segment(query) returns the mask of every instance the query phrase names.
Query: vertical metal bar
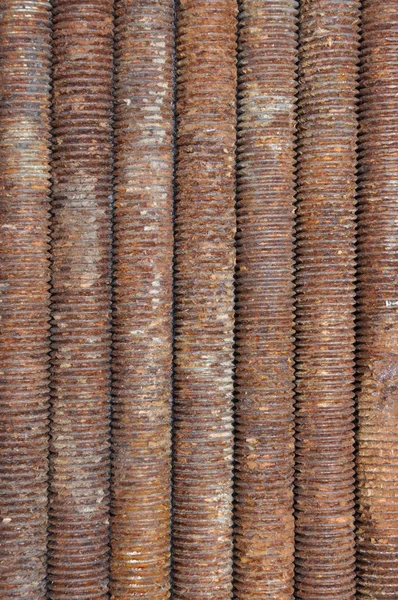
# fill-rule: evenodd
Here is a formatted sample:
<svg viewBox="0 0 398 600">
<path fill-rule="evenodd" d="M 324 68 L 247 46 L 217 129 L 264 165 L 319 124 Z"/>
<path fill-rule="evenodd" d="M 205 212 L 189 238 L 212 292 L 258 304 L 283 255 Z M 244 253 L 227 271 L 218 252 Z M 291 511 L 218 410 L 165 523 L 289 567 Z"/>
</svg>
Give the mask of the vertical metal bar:
<svg viewBox="0 0 398 600">
<path fill-rule="evenodd" d="M 50 180 L 49 169 L 50 122 L 50 6 L 47 0 L 10 0 L 0 2 L 0 219 L 0 593 L 2 599 L 45 600 L 47 508 L 49 363 L 49 233 L 48 229 Z"/>
<path fill-rule="evenodd" d="M 112 94 L 113 0 L 54 0 L 53 5 L 53 47 L 54 59 L 53 82 L 53 131 L 54 137 L 52 166 L 53 180 L 52 260 L 52 387 L 49 534 L 49 590 L 51 600 L 82 599 L 98 600 L 108 598 L 109 527 L 110 341 L 111 208 L 112 194 L 112 138 L 111 134 Z"/>
<path fill-rule="evenodd" d="M 111 536 L 111 595 L 116 599 L 147 598 L 153 600 L 164 600 L 170 597 L 171 442 L 172 304 L 173 232 L 173 180 L 174 4 L 172 0 L 118 0 L 116 4 L 115 89 L 115 183 L 113 385 L 113 462 Z"/>
<path fill-rule="evenodd" d="M 232 586 L 232 461 L 233 441 L 232 428 L 234 267 L 235 259 L 234 238 L 236 221 L 234 207 L 236 116 L 236 20 L 237 6 L 235 0 L 181 0 L 177 17 L 177 134 L 175 240 L 175 330 L 174 465 L 173 568 L 173 597 L 177 600 L 200 599 L 225 600 L 231 598 Z"/>
<path fill-rule="evenodd" d="M 397 395 L 398 373 L 398 249 L 397 245 L 398 203 L 398 2 L 394 0 L 365 0 L 363 4 L 360 82 L 359 186 L 358 275 L 358 443 L 357 466 L 358 494 L 358 598 L 396 598 L 398 587 L 398 507 L 397 503 L 398 449 L 398 412 Z"/>
<path fill-rule="evenodd" d="M 356 145 L 357 123 L 356 112 L 359 0 L 302 0 L 300 22 L 298 129 L 297 258 L 296 463 L 296 597 L 302 599 L 346 599 L 355 597 L 354 549 L 354 467 L 353 424 L 354 402 L 354 338 Z"/>
<path fill-rule="evenodd" d="M 297 43 L 297 0 L 241 0 L 240 5 L 238 71 L 239 78 L 238 115 L 237 224 L 236 383 L 237 396 L 235 453 L 236 457 L 235 500 L 235 595 L 237 599 L 266 598 L 292 598 L 293 585 L 294 524 L 293 511 L 294 437 L 293 407 L 294 361 L 293 331 L 294 327 L 293 266 L 293 249 L 295 162 L 295 111 Z"/>
</svg>

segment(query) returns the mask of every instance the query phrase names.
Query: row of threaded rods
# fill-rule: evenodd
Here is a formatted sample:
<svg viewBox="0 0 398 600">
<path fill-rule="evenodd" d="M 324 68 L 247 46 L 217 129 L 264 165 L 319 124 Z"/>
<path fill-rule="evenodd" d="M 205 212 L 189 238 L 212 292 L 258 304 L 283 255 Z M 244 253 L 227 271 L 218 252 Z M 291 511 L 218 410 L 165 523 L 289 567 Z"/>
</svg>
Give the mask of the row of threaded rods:
<svg viewBox="0 0 398 600">
<path fill-rule="evenodd" d="M 170 597 L 172 287 L 174 283 L 174 347 L 172 594 L 176 599 L 293 598 L 293 550 L 296 558 L 295 596 L 302 599 L 354 599 L 354 351 L 356 110 L 359 0 L 300 0 L 297 169 L 294 163 L 297 1 L 240 0 L 238 29 L 236 0 L 180 0 L 177 11 L 176 64 L 176 159 L 173 155 L 174 2 L 166 0 L 100 0 L 53 0 L 52 328 L 49 336 L 49 173 L 50 7 L 46 0 L 0 2 L 0 41 L 4 68 L 0 111 L 1 205 L 1 332 L 0 524 L 3 540 L 0 555 L 0 597 L 44 600 L 46 547 L 48 542 L 48 597 L 79 600 L 143 598 L 165 600 Z M 397 586 L 398 521 L 396 509 L 396 386 L 398 333 L 396 287 L 397 97 L 398 2 L 363 0 L 360 81 L 358 335 L 359 442 L 358 453 L 358 595 L 364 598 L 395 598 Z M 236 332 L 235 527 L 232 531 L 234 278 L 236 93 L 238 73 Z M 296 541 L 293 524 L 293 228 L 296 221 Z M 110 377 L 112 192 L 114 196 L 113 421 L 112 477 L 110 469 Z M 48 445 L 49 353 L 51 340 L 51 437 Z M 174 234 L 172 207 L 174 161 L 176 170 Z M 49 517 L 47 542 L 47 466 L 49 449 Z M 294 176 L 297 170 L 297 216 L 294 220 Z M 112 69 L 114 64 L 114 106 L 112 111 Z M 112 41 L 115 8 L 115 57 Z"/>
</svg>

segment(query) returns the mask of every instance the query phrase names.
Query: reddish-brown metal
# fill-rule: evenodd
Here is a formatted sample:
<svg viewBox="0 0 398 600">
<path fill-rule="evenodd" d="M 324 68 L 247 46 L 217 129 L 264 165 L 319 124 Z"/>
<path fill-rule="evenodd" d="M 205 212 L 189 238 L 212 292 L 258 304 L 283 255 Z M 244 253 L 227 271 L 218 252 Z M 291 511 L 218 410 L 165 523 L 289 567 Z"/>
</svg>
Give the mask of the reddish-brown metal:
<svg viewBox="0 0 398 600">
<path fill-rule="evenodd" d="M 266 598 L 284 600 L 291 599 L 293 594 L 293 563 L 294 541 L 293 498 L 294 443 L 293 430 L 293 318 L 293 248 L 295 155 L 294 150 L 297 34 L 297 0 L 241 0 L 240 7 L 239 48 L 238 61 L 239 86 L 237 211 L 238 225 L 237 245 L 236 366 L 237 407 L 236 411 L 235 570 L 234 582 L 236 599 L 244 600 Z"/>
<path fill-rule="evenodd" d="M 49 174 L 50 92 L 50 6 L 47 0 L 9 0 L 0 2 L 0 218 L 0 536 L 0 595 L 1 599 L 44 600 L 45 594 L 47 507 L 49 366 L 49 234 L 48 230 L 50 178 Z"/>
<path fill-rule="evenodd" d="M 52 387 L 49 531 L 49 593 L 52 600 L 99 600 L 108 598 L 109 506 L 110 346 L 110 298 L 112 141 L 111 137 L 113 0 L 54 0 L 53 5 L 53 47 L 54 59 L 53 82 L 53 131 L 54 135 L 52 169 L 53 181 L 52 257 Z"/>
<path fill-rule="evenodd" d="M 365 0 L 363 4 L 360 84 L 359 189 L 358 283 L 358 342 L 359 408 L 357 469 L 358 487 L 358 598 L 397 599 L 398 581 L 398 408 L 397 390 L 398 374 L 398 259 L 397 244 L 398 202 L 398 0 Z"/>
<path fill-rule="evenodd" d="M 172 350 L 171 346 L 173 238 L 172 208 L 173 194 L 173 86 L 174 11 L 173 0 L 117 0 L 116 5 L 115 86 L 116 90 L 115 123 L 114 312 L 113 355 L 113 462 L 111 536 L 111 597 L 116 600 L 131 599 L 166 600 L 170 595 L 170 520 L 171 382 Z"/>
<path fill-rule="evenodd" d="M 173 596 L 175 600 L 230 599 L 232 591 L 232 437 L 234 261 L 235 212 L 234 207 L 236 117 L 236 20 L 237 6 L 235 0 L 180 0 L 177 18 L 177 134 L 175 242 L 175 369 L 174 414 Z"/>
<path fill-rule="evenodd" d="M 354 553 L 354 469 L 353 444 L 355 241 L 355 177 L 357 121 L 356 112 L 359 0 L 302 0 L 300 20 L 298 142 L 297 265 L 296 456 L 296 597 L 302 599 L 350 599 L 355 597 Z"/>
</svg>

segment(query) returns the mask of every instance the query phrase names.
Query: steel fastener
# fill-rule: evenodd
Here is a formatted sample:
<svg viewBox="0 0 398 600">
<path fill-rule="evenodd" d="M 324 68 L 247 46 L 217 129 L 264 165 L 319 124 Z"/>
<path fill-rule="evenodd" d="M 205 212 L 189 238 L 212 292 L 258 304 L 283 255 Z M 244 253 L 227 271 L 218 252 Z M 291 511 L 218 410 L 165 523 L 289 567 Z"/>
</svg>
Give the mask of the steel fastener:
<svg viewBox="0 0 398 600">
<path fill-rule="evenodd" d="M 52 260 L 52 378 L 49 531 L 49 592 L 51 600 L 73 599 L 101 600 L 108 597 L 110 432 L 110 311 L 112 164 L 111 116 L 112 112 L 112 64 L 113 0 L 55 0 L 53 4 L 53 48 L 54 58 L 53 81 L 53 130 L 54 138 L 52 168 L 53 179 Z"/>
<path fill-rule="evenodd" d="M 50 129 L 50 3 L 46 0 L 10 0 L 0 2 L 0 67 L 1 71 L 0 94 L 0 199 L 0 298 L 1 302 L 0 351 L 0 536 L 0 595 L 2 599 L 41 600 L 45 598 L 47 506 L 49 375 L 49 278 L 49 195 L 50 187 L 49 164 Z"/>
<path fill-rule="evenodd" d="M 173 596 L 175 600 L 230 599 L 232 591 L 232 463 L 233 441 L 232 428 L 234 275 L 235 252 L 234 246 L 235 220 L 234 206 L 236 119 L 236 25 L 237 4 L 235 0 L 180 0 L 177 17 L 177 133 L 175 235 L 175 317 L 174 425 Z"/>
<path fill-rule="evenodd" d="M 295 161 L 295 112 L 297 33 L 297 0 L 242 0 L 240 7 L 238 70 L 239 78 L 238 96 L 239 114 L 238 119 L 237 226 L 236 382 L 237 400 L 235 431 L 236 474 L 235 479 L 235 598 L 245 600 L 259 598 L 291 599 L 293 594 L 293 563 L 294 541 L 293 499 L 294 446 L 293 421 L 293 331 L 294 327 L 293 252 Z"/>
<path fill-rule="evenodd" d="M 111 597 L 118 600 L 144 597 L 153 600 L 164 600 L 170 597 L 171 444 L 172 300 L 173 236 L 173 112 L 174 4 L 172 0 L 117 0 L 116 5 L 115 90 L 115 184 L 113 362 L 113 461 L 111 525 Z"/>
<path fill-rule="evenodd" d="M 398 181 L 398 62 L 398 0 L 383 1 L 365 0 L 363 4 L 360 82 L 359 189 L 358 272 L 358 441 L 357 464 L 358 496 L 358 527 L 357 534 L 358 598 L 392 599 L 397 597 L 398 581 L 398 518 L 397 495 L 398 458 L 398 417 L 396 392 L 398 368 L 398 334 L 397 315 L 398 303 L 397 280 L 398 273 L 397 236 L 398 208 L 397 203 Z"/>
<path fill-rule="evenodd" d="M 297 256 L 296 419 L 296 597 L 307 600 L 323 598 L 344 599 L 355 598 L 354 547 L 354 456 L 353 433 L 354 391 L 355 209 L 357 116 L 356 112 L 359 0 L 302 0 L 300 19 L 298 130 Z"/>
</svg>

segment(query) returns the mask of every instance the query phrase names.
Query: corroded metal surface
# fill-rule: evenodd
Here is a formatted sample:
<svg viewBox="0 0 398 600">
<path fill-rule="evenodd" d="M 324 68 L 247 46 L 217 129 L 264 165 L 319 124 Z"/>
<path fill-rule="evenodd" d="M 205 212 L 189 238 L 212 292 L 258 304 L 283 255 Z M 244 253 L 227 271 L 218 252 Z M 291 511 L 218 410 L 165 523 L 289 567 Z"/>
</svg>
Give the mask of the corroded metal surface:
<svg viewBox="0 0 398 600">
<path fill-rule="evenodd" d="M 47 0 L 10 0 L 0 2 L 0 164 L 0 392 L 0 595 L 2 599 L 45 600 L 45 568 L 47 509 L 49 364 L 49 248 L 48 225 L 49 210 L 50 52 L 50 6 Z"/>
<path fill-rule="evenodd" d="M 297 332 L 296 479 L 296 596 L 306 600 L 314 598 L 346 599 L 355 597 L 354 558 L 354 460 L 353 456 L 354 316 L 355 206 L 356 94 L 359 2 L 355 0 L 302 0 L 300 22 L 298 142 L 297 265 Z"/>
<path fill-rule="evenodd" d="M 239 86 L 237 214 L 238 222 L 237 246 L 236 365 L 237 403 L 236 415 L 235 568 L 234 585 L 236 599 L 291 599 L 293 592 L 293 562 L 294 542 L 293 497 L 294 440 L 293 433 L 293 267 L 295 95 L 296 91 L 297 0 L 242 0 L 240 7 L 239 49 L 238 62 Z"/>
<path fill-rule="evenodd" d="M 173 239 L 172 211 L 173 189 L 173 87 L 174 11 L 173 0 L 118 0 L 116 4 L 115 143 L 114 307 L 113 362 L 113 456 L 111 539 L 111 596 L 115 599 L 145 598 L 149 600 L 164 600 L 170 597 L 170 507 L 171 385 L 172 349 L 171 342 Z"/>
<path fill-rule="evenodd" d="M 357 470 L 358 478 L 358 594 L 360 598 L 396 598 L 398 586 L 398 403 L 397 394 L 398 360 L 398 255 L 397 251 L 398 193 L 398 0 L 383 1 L 365 0 L 363 6 L 362 29 L 359 160 L 358 313 L 358 361 L 359 387 L 358 406 L 359 410 Z"/>
<path fill-rule="evenodd" d="M 177 17 L 177 136 L 175 242 L 175 368 L 174 455 L 173 569 L 173 597 L 177 600 L 196 600 L 207 598 L 226 600 L 232 595 L 232 483 L 233 303 L 235 213 L 234 209 L 236 98 L 236 1 L 230 0 L 181 0 Z"/>
<path fill-rule="evenodd" d="M 106 598 L 108 589 L 109 517 L 110 313 L 111 207 L 111 187 L 112 165 L 111 133 L 112 35 L 112 0 L 56 0 L 53 4 L 54 53 L 53 88 L 53 130 L 54 136 L 52 170 L 53 178 L 52 260 L 52 387 L 49 530 L 49 587 L 51 599 L 97 600 Z"/>
</svg>

